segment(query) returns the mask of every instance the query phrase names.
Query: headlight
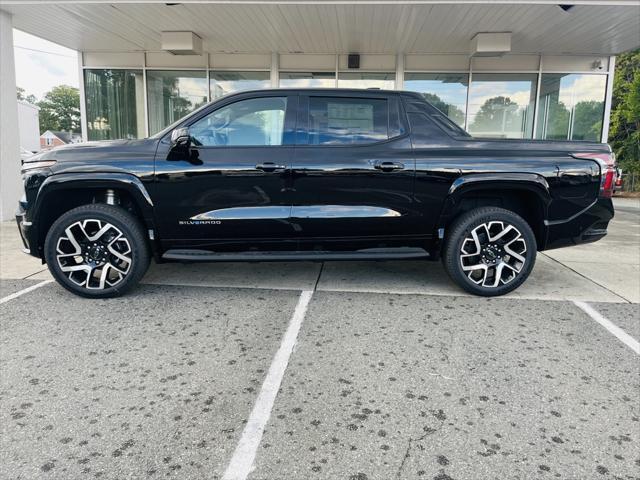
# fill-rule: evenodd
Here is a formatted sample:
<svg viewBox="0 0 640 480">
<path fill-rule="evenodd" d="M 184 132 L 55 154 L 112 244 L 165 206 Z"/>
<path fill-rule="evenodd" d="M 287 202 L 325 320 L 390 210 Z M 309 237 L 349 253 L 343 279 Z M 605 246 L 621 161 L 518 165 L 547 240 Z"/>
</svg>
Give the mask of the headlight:
<svg viewBox="0 0 640 480">
<path fill-rule="evenodd" d="M 27 162 L 22 165 L 21 174 L 31 170 L 50 167 L 56 164 L 56 160 L 43 160 L 45 161 Z"/>
</svg>

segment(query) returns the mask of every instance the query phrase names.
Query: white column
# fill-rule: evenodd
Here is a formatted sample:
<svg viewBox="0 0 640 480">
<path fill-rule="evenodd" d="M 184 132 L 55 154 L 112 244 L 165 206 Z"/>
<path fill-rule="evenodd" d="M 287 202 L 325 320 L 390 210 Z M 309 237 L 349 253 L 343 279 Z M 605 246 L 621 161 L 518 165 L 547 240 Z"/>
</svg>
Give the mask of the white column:
<svg viewBox="0 0 640 480">
<path fill-rule="evenodd" d="M 84 52 L 77 52 L 78 60 L 79 87 L 80 105 L 81 127 L 81 131 L 83 143 L 88 141 L 88 127 L 87 123 L 86 102 L 86 97 L 85 82 L 83 64 Z"/>
<path fill-rule="evenodd" d="M 616 56 L 609 56 L 609 64 L 607 80 L 605 103 L 605 108 L 603 122 L 602 136 L 601 140 L 604 144 L 608 142 L 608 136 L 610 124 L 610 117 L 611 113 L 613 89 L 613 85 L 615 70 L 615 64 Z"/>
<path fill-rule="evenodd" d="M 398 53 L 396 56 L 396 90 L 403 90 L 404 86 L 405 57 L 403 53 Z"/>
<path fill-rule="evenodd" d="M 270 79 L 271 83 L 271 88 L 279 88 L 279 57 L 278 53 L 273 52 L 271 55 Z"/>
<path fill-rule="evenodd" d="M 17 208 L 17 203 L 22 193 L 22 187 L 20 171 L 21 167 L 20 157 L 18 123 L 16 84 L 12 24 L 12 18 L 10 14 L 0 9 L 0 220 L 8 220 L 12 218 Z"/>
<path fill-rule="evenodd" d="M 149 118 L 150 112 L 148 98 L 147 66 L 146 51 L 143 54 L 143 73 L 141 81 L 136 76 L 136 92 L 141 91 L 143 96 L 136 95 L 137 102 L 136 113 L 138 121 L 137 134 L 139 138 L 146 138 L 150 136 Z"/>
<path fill-rule="evenodd" d="M 534 106 L 533 121 L 533 129 L 532 138 L 535 139 L 537 138 L 538 121 L 538 114 L 540 107 L 540 100 L 541 80 L 543 68 L 543 57 L 541 54 L 539 57 L 539 66 L 537 80 L 536 93 Z M 543 136 L 539 137 L 543 139 Z"/>
</svg>

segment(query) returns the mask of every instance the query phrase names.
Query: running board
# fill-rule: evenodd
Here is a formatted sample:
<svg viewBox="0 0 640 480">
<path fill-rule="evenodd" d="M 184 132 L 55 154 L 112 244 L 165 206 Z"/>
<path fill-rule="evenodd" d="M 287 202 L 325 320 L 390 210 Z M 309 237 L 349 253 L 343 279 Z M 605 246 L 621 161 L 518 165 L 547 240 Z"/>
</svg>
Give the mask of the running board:
<svg viewBox="0 0 640 480">
<path fill-rule="evenodd" d="M 362 260 L 383 260 L 429 258 L 428 252 L 420 248 L 374 248 L 354 251 L 265 251 L 233 252 L 214 252 L 206 250 L 188 249 L 175 249 L 166 251 L 162 256 L 164 260 L 198 262 L 248 262 L 293 261 L 334 261 L 349 260 L 353 261 Z"/>
</svg>

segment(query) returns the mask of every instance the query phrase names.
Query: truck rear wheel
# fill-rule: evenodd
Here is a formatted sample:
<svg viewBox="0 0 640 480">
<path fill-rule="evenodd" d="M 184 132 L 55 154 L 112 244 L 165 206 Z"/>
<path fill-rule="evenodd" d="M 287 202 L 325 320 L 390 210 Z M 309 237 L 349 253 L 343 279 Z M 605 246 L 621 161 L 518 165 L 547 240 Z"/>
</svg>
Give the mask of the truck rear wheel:
<svg viewBox="0 0 640 480">
<path fill-rule="evenodd" d="M 90 298 L 102 298 L 119 296 L 129 290 L 141 280 L 149 266 L 150 255 L 141 224 L 130 213 L 116 206 L 103 204 L 91 204 L 75 208 L 67 212 L 55 221 L 47 234 L 44 247 L 45 258 L 50 271 L 59 284 L 75 294 Z"/>
<path fill-rule="evenodd" d="M 446 234 L 442 261 L 447 272 L 454 282 L 468 292 L 482 296 L 499 296 L 513 291 L 525 281 L 531 272 L 535 263 L 537 246 L 535 237 L 528 223 L 518 215 L 511 211 L 495 207 L 482 207 L 464 213 L 452 225 Z"/>
</svg>

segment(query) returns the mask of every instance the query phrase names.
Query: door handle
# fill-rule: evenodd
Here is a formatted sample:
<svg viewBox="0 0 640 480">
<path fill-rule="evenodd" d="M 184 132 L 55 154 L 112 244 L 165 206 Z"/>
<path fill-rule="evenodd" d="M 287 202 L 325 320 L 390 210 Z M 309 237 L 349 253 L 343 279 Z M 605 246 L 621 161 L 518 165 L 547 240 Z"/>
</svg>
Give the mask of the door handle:
<svg viewBox="0 0 640 480">
<path fill-rule="evenodd" d="M 374 168 L 375 168 L 384 172 L 390 172 L 396 170 L 400 170 L 404 169 L 404 164 L 397 162 L 379 161 L 374 164 Z"/>
<path fill-rule="evenodd" d="M 260 163 L 255 166 L 256 169 L 261 170 L 265 172 L 272 172 L 280 170 L 284 170 L 286 169 L 286 165 L 282 165 L 276 164 L 272 162 L 263 162 L 265 163 Z"/>
</svg>

